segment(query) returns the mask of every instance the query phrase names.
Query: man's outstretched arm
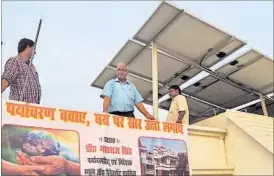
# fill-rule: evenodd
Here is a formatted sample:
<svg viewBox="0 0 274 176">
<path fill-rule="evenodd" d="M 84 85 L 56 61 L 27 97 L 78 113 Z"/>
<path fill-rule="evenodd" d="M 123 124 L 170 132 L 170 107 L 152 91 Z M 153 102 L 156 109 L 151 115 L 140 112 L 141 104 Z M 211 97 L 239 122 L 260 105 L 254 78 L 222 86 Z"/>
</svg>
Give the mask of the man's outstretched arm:
<svg viewBox="0 0 274 176">
<path fill-rule="evenodd" d="M 148 119 L 151 120 L 155 120 L 155 118 L 147 111 L 142 102 L 140 102 L 136 104 L 137 109 Z"/>
<path fill-rule="evenodd" d="M 155 118 L 147 111 L 142 102 L 143 100 L 142 96 L 141 95 L 138 90 L 137 90 L 135 86 L 134 85 L 135 96 L 134 94 L 135 98 L 134 96 L 135 100 L 135 104 L 137 108 L 146 118 L 151 120 L 155 120 Z"/>
</svg>

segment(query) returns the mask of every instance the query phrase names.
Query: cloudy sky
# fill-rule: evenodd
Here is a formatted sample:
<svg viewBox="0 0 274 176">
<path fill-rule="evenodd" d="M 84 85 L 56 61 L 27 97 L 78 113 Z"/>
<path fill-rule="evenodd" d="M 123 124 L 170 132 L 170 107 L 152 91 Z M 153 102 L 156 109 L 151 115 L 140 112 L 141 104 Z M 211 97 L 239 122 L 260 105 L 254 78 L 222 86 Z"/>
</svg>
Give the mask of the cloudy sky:
<svg viewBox="0 0 274 176">
<path fill-rule="evenodd" d="M 25 36 L 34 40 L 39 19 L 42 18 L 43 22 L 34 63 L 40 75 L 40 80 L 42 87 L 42 105 L 59 107 L 82 110 L 97 111 L 102 111 L 102 101 L 99 97 L 101 90 L 89 86 L 91 83 L 120 49 L 124 45 L 127 40 L 132 38 L 137 31 L 144 23 L 161 2 L 155 1 L 148 2 L 142 1 L 113 2 L 109 1 L 98 2 L 86 1 L 81 2 L 73 1 L 48 2 L 44 1 L 39 2 L 31 1 L 24 2 L 16 1 L 2 1 L 2 40 L 4 43 L 2 46 L 2 69 L 8 57 L 17 55 L 17 42 Z M 234 1 L 228 2 L 197 2 L 180 1 L 171 3 L 186 10 L 224 30 L 248 42 L 248 45 L 244 49 L 253 47 L 266 54 L 273 57 L 273 2 L 238 2 Z M 8 100 L 8 90 L 3 94 L 3 99 Z M 165 111 L 160 111 L 160 119 L 164 119 Z M 137 116 L 142 117 L 141 113 L 136 113 Z M 152 112 L 152 108 L 147 106 L 149 111 Z"/>
</svg>

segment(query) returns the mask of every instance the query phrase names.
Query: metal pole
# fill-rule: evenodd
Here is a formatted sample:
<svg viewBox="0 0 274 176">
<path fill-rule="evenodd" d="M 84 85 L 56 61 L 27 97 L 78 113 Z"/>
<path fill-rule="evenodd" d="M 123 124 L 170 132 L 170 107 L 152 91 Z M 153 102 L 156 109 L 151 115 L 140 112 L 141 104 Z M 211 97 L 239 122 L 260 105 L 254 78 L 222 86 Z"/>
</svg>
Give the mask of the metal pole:
<svg viewBox="0 0 274 176">
<path fill-rule="evenodd" d="M 157 120 L 158 122 L 158 61 L 157 50 L 157 46 L 155 42 L 153 41 L 151 42 L 152 48 L 152 76 L 153 92 L 153 115 Z"/>
<path fill-rule="evenodd" d="M 38 39 L 40 32 L 42 21 L 42 19 L 40 19 L 39 22 L 36 36 L 33 48 L 32 57 L 31 55 L 30 63 L 32 63 L 32 61 L 33 61 L 36 49 Z"/>
<path fill-rule="evenodd" d="M 265 100 L 262 94 L 260 94 L 261 106 L 262 106 L 263 114 L 264 116 L 268 116 L 267 108 L 266 107 Z"/>
<path fill-rule="evenodd" d="M 213 108 L 214 115 L 216 116 L 217 114 L 216 110 L 217 109 Z"/>
</svg>

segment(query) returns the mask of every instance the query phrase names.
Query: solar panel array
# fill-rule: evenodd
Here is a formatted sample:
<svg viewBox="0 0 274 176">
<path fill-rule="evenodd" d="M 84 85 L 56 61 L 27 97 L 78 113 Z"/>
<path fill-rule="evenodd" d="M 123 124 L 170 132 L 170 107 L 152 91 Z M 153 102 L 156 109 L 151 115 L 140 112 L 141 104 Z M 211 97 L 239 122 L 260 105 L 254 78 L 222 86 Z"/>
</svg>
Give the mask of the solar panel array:
<svg viewBox="0 0 274 176">
<path fill-rule="evenodd" d="M 123 62 L 129 66 L 129 74 L 128 79 L 137 87 L 147 104 L 152 104 L 152 53 L 150 45 L 152 40 L 158 45 L 158 60 L 159 98 L 166 94 L 169 86 L 174 84 L 181 85 L 192 78 L 203 70 L 192 63 L 201 64 L 201 59 L 203 58 L 202 66 L 208 68 L 224 59 L 246 45 L 246 43 L 232 35 L 217 28 L 187 12 L 179 9 L 163 1 L 145 24 L 141 28 L 133 38 L 134 40 L 127 41 L 125 45 L 104 69 L 92 84 L 92 86 L 102 89 L 107 81 L 115 76 L 116 67 L 118 63 Z M 273 61 L 259 52 L 252 49 L 214 72 L 239 86 L 233 86 L 215 76 L 210 75 L 183 90 L 184 95 L 186 95 L 189 106 L 191 116 L 194 118 L 204 116 L 209 116 L 223 112 L 228 108 L 232 108 L 259 98 L 258 95 L 245 90 L 251 90 L 265 95 L 269 93 L 273 92 Z M 168 110 L 170 105 L 170 100 L 159 103 L 159 108 Z"/>
</svg>

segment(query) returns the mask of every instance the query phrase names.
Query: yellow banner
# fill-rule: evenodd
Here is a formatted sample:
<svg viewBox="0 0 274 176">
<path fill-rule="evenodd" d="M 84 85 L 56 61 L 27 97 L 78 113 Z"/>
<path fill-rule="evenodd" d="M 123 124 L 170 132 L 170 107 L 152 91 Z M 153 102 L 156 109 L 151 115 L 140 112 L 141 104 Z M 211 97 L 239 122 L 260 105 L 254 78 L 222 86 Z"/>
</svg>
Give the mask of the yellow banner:
<svg viewBox="0 0 274 176">
<path fill-rule="evenodd" d="M 11 101 L 2 103 L 2 175 L 107 175 L 127 176 L 144 175 L 189 175 L 189 163 L 187 145 L 187 129 L 181 125 L 177 124 L 133 118 L 129 118 L 112 115 L 104 113 L 96 113 L 46 107 L 30 104 Z"/>
</svg>

